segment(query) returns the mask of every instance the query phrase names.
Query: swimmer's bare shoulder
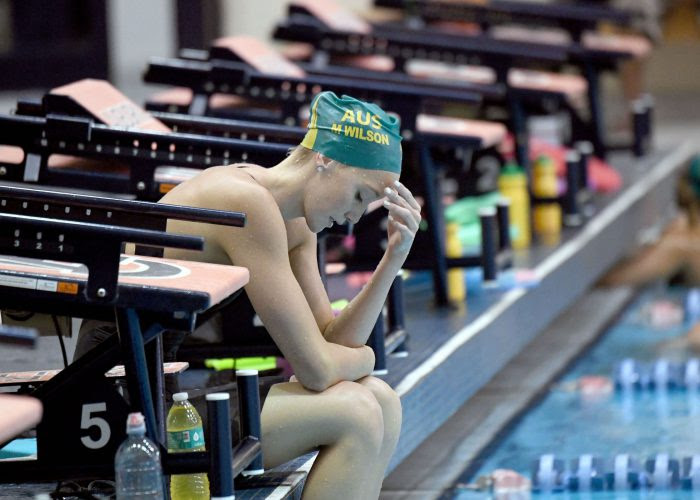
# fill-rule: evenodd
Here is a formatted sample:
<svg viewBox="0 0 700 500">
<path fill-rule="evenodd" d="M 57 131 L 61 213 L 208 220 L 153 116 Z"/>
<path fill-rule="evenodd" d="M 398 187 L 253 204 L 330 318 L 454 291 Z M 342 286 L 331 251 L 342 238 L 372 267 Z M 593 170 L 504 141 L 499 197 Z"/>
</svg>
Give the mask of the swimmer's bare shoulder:
<svg viewBox="0 0 700 500">
<path fill-rule="evenodd" d="M 255 246 L 284 248 L 286 253 L 286 231 L 280 210 L 270 192 L 254 180 L 255 170 L 264 168 L 254 165 L 243 165 L 244 169 L 233 166 L 212 167 L 193 178 L 177 186 L 161 199 L 159 203 L 165 203 L 220 210 L 245 212 L 246 216 L 246 226 L 241 228 L 190 222 L 170 220 L 167 226 L 168 232 L 203 236 L 205 240 L 205 248 L 203 252 L 196 252 L 170 249 L 166 251 L 166 257 L 225 264 L 238 263 L 241 259 L 240 254 L 237 259 L 235 253 L 255 252 Z"/>
</svg>

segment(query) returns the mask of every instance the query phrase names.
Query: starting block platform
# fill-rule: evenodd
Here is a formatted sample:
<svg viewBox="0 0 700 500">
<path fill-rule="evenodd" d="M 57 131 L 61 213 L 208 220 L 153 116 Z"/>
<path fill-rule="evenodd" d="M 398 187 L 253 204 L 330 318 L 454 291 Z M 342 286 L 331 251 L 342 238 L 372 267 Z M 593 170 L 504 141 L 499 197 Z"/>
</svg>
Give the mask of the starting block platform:
<svg viewBox="0 0 700 500">
<path fill-rule="evenodd" d="M 37 385 L 48 381 L 60 373 L 60 369 L 54 369 L 50 370 L 40 370 L 17 372 L 10 372 L 0 373 L 0 387 L 14 386 L 19 385 Z M 185 362 L 167 362 L 163 364 L 163 374 L 174 374 L 183 372 L 189 367 L 189 363 Z M 105 377 L 112 378 L 122 378 L 126 377 L 124 365 L 116 365 L 105 373 Z"/>
</svg>

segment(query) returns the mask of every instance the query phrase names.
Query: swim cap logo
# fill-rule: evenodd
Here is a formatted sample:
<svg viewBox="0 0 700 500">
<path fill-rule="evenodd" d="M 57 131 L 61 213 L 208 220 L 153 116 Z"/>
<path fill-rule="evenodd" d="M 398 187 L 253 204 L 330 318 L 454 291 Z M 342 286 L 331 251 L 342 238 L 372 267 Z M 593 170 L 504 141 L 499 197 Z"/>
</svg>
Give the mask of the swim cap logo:
<svg viewBox="0 0 700 500">
<path fill-rule="evenodd" d="M 370 112 L 365 112 L 365 117 L 363 120 L 363 112 L 359 110 L 354 113 L 351 109 L 346 109 L 343 116 L 340 122 L 349 121 L 353 123 L 357 122 L 358 123 L 366 126 L 371 124 L 372 128 L 380 129 L 382 128 L 379 116 L 371 114 Z M 355 118 L 356 115 L 357 121 Z"/>
<path fill-rule="evenodd" d="M 381 129 L 382 127 L 379 116 L 366 112 L 364 113 L 359 110 L 355 111 L 347 109 L 340 121 L 342 123 L 331 123 L 331 130 L 338 134 L 343 134 L 344 136 L 388 146 L 389 144 L 389 137 L 387 134 L 365 129 L 361 127 L 351 125 L 343 122 L 357 123 L 366 126 L 370 126 L 375 129 Z"/>
</svg>

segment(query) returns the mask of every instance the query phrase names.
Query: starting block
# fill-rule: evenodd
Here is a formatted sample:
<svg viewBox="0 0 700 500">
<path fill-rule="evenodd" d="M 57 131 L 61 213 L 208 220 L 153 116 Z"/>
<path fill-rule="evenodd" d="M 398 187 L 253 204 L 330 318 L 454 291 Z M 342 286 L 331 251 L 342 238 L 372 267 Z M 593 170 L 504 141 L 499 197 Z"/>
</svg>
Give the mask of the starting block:
<svg viewBox="0 0 700 500">
<path fill-rule="evenodd" d="M 40 370 L 17 372 L 6 372 L 0 373 L 0 387 L 9 386 L 36 386 L 50 380 L 63 370 L 57 369 L 51 370 Z M 167 362 L 163 364 L 163 374 L 176 374 L 184 372 L 190 365 L 186 362 Z M 116 365 L 106 372 L 104 376 L 110 378 L 124 378 L 126 374 L 124 365 Z"/>
<path fill-rule="evenodd" d="M 165 473 L 208 472 L 217 479 L 213 491 L 231 494 L 234 475 L 252 465 L 259 469 L 260 436 L 244 438 L 232 455 L 231 431 L 210 441 L 216 444 L 210 454 L 168 454 L 165 448 L 165 419 L 161 333 L 166 329 L 192 331 L 199 315 L 239 293 L 249 278 L 245 268 L 142 256 L 120 255 L 124 242 L 195 250 L 203 248 L 202 238 L 110 224 L 112 217 L 125 223 L 134 219 L 124 215 L 141 211 L 163 228 L 168 217 L 241 226 L 245 220 L 244 214 L 103 198 L 3 186 L 0 200 L 0 307 L 32 310 L 116 322 L 117 332 L 60 372 L 34 374 L 35 382 L 42 381 L 30 394 L 43 405 L 44 417 L 37 427 L 37 459 L 0 463 L 0 482 L 10 482 L 108 476 L 113 473 L 113 456 L 124 437 L 124 420 L 130 411 L 141 411 L 145 417 L 148 436 L 160 446 Z M 228 429 L 228 402 L 222 405 L 212 400 L 211 429 Z M 129 400 L 115 388 L 114 379 L 104 374 L 121 375 L 119 365 L 123 364 Z M 94 218 L 92 222 L 58 218 L 55 212 Z M 248 405 L 245 413 L 254 420 L 257 410 Z M 247 391 L 247 397 L 258 402 L 255 391 Z M 169 366 L 176 371 L 185 368 L 183 364 Z M 34 210 L 41 211 L 43 216 L 29 215 Z"/>
</svg>

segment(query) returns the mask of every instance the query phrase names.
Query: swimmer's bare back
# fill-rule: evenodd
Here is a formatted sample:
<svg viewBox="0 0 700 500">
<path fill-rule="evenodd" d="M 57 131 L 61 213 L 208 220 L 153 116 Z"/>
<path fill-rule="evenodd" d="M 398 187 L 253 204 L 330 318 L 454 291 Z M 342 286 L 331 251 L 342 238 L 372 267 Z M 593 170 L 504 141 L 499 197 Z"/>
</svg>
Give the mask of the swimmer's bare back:
<svg viewBox="0 0 700 500">
<path fill-rule="evenodd" d="M 271 217 L 282 217 L 272 195 L 258 183 L 257 176 L 264 175 L 265 168 L 254 164 L 241 163 L 233 165 L 210 167 L 193 178 L 181 183 L 165 195 L 159 202 L 193 207 L 242 212 L 247 214 L 260 212 L 259 208 Z M 233 264 L 224 249 L 224 241 L 229 242 L 234 239 L 239 228 L 183 221 L 169 220 L 167 227 L 168 232 L 203 236 L 205 240 L 205 251 L 199 252 L 175 249 L 166 249 L 165 256 L 176 259 L 191 260 L 228 265 Z M 303 220 L 299 219 L 285 222 L 289 249 L 296 247 L 302 238 L 315 237 Z M 251 223 L 249 216 L 246 225 Z M 261 219 L 258 223 L 266 223 Z"/>
</svg>

